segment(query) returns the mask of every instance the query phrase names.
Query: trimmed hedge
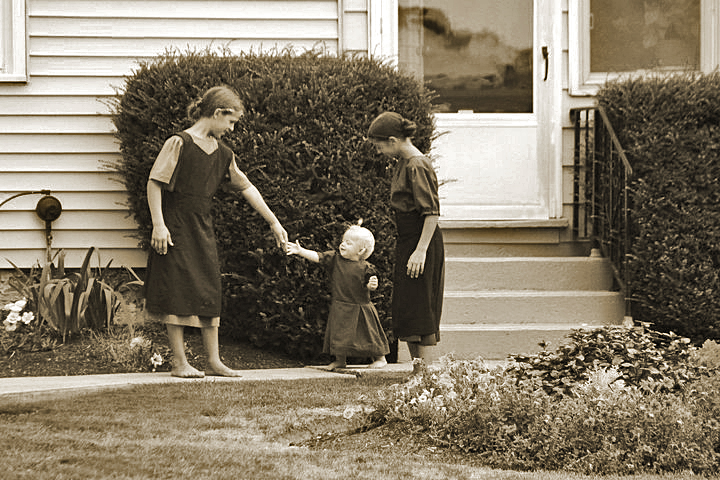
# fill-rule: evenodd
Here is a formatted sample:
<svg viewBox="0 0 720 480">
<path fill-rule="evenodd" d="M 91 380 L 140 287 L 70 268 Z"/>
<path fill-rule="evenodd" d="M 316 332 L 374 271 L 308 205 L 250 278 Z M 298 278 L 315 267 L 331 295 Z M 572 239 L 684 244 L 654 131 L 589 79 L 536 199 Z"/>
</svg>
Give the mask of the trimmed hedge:
<svg viewBox="0 0 720 480">
<path fill-rule="evenodd" d="M 380 286 L 372 297 L 389 335 L 392 261 L 395 230 L 388 204 L 391 160 L 378 154 L 363 137 L 373 117 L 384 111 L 396 111 L 419 124 L 415 143 L 423 152 L 428 152 L 434 128 L 429 95 L 418 82 L 382 62 L 362 57 L 333 57 L 314 52 L 297 55 L 287 52 L 235 55 L 207 50 L 199 52 L 167 52 L 158 58 L 140 65 L 121 90 L 112 111 L 122 158 L 114 167 L 120 173 L 129 194 L 128 206 L 138 225 L 140 245 L 148 248 L 151 224 L 144 187 L 151 167 L 166 138 L 192 124 L 185 116 L 186 105 L 208 88 L 224 83 L 239 91 L 248 112 L 224 140 L 237 156 L 240 166 L 257 188 L 288 231 L 291 240 L 299 239 L 305 247 L 322 251 L 335 248 L 346 226 L 360 219 L 376 236 L 376 250 L 369 259 L 380 271 Z M 224 186 L 216 196 L 214 208 L 216 231 L 224 276 L 224 302 L 221 334 L 305 359 L 315 358 L 320 354 L 329 301 L 326 273 L 319 267 L 297 257 L 287 257 L 275 247 L 268 225 L 240 196 Z"/>
<path fill-rule="evenodd" d="M 608 83 L 598 94 L 599 104 L 605 108 L 634 171 L 635 179 L 632 189 L 632 253 L 630 264 L 633 299 L 633 315 L 637 320 L 652 323 L 654 329 L 690 337 L 698 346 L 706 339 L 720 339 L 720 148 L 720 73 L 703 75 L 691 73 L 666 77 L 650 77 L 620 80 Z"/>
</svg>

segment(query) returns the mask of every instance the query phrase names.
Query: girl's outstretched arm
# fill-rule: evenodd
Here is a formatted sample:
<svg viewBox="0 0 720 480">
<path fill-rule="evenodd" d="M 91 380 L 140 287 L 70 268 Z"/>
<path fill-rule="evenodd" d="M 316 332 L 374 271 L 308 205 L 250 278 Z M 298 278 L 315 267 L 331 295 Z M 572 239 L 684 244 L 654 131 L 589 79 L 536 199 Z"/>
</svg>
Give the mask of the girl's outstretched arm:
<svg viewBox="0 0 720 480">
<path fill-rule="evenodd" d="M 242 171 L 240 171 L 234 159 L 230 165 L 229 171 L 231 183 L 235 188 L 239 189 L 246 200 L 266 221 L 269 225 L 275 237 L 278 248 L 285 250 L 288 236 L 286 231 L 264 200 L 257 188 L 250 182 Z"/>
<path fill-rule="evenodd" d="M 246 200 L 266 221 L 269 225 L 275 237 L 277 246 L 282 249 L 284 249 L 288 239 L 287 233 L 273 213 L 267 205 L 259 192 L 255 186 L 252 186 L 242 191 L 242 195 Z"/>
</svg>

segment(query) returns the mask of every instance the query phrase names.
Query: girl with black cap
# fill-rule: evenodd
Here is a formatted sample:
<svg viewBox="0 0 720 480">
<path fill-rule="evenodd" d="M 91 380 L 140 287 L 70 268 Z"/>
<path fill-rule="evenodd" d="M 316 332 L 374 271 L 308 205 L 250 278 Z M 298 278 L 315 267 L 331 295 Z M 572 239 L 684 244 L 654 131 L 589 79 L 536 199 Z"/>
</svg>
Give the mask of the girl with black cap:
<svg viewBox="0 0 720 480">
<path fill-rule="evenodd" d="M 426 362 L 429 356 L 428 347 L 436 345 L 439 340 L 439 330 L 444 288 L 444 247 L 442 233 L 438 225 L 440 212 L 439 207 L 438 181 L 430 160 L 413 144 L 411 139 L 417 129 L 415 123 L 394 112 L 386 112 L 379 115 L 369 126 L 368 136 L 380 153 L 399 158 L 392 176 L 390 203 L 396 214 L 397 237 L 392 306 L 393 332 L 396 338 L 407 343 L 415 365 L 414 372 L 419 370 L 416 359 Z"/>
</svg>

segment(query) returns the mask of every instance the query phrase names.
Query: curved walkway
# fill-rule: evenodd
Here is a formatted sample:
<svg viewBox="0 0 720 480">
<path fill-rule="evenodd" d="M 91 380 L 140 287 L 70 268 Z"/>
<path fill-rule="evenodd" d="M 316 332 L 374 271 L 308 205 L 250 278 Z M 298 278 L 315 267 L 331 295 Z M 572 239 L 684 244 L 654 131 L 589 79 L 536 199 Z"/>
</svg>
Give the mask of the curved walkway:
<svg viewBox="0 0 720 480">
<path fill-rule="evenodd" d="M 381 369 L 368 369 L 364 366 L 350 366 L 342 371 L 328 372 L 315 367 L 244 370 L 241 377 L 208 376 L 194 379 L 183 379 L 171 376 L 169 372 L 153 373 L 138 373 L 68 376 L 38 377 L 18 377 L 0 378 L 0 406 L 22 402 L 43 400 L 57 397 L 146 384 L 165 384 L 194 382 L 201 383 L 224 382 L 264 381 L 292 380 L 326 378 L 336 378 L 355 376 L 412 373 L 412 367 L 410 363 L 390 364 Z"/>
</svg>

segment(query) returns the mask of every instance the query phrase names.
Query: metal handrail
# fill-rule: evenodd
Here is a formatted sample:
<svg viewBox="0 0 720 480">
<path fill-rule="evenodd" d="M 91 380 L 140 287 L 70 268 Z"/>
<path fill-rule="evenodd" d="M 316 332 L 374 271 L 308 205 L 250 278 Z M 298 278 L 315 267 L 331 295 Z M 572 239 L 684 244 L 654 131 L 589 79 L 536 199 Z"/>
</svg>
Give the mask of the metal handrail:
<svg viewBox="0 0 720 480">
<path fill-rule="evenodd" d="M 632 285 L 628 267 L 628 262 L 630 251 L 630 180 L 633 170 L 613 129 L 604 110 L 601 106 L 571 109 L 570 113 L 574 128 L 575 143 L 574 150 L 573 229 L 574 239 L 590 240 L 593 248 L 599 249 L 603 256 L 610 259 L 617 288 L 625 295 L 625 315 L 632 317 L 631 310 Z"/>
</svg>

